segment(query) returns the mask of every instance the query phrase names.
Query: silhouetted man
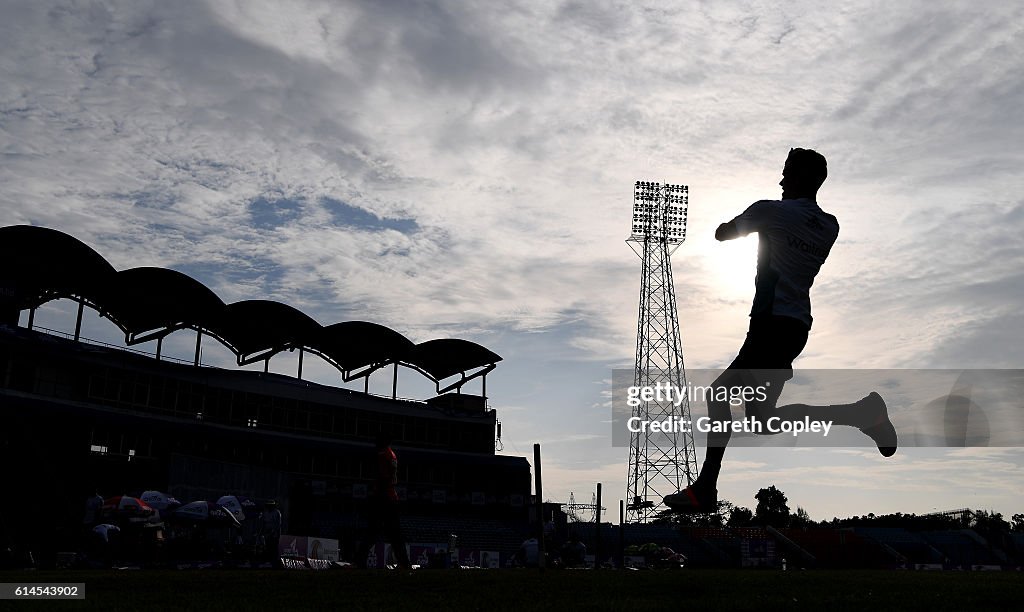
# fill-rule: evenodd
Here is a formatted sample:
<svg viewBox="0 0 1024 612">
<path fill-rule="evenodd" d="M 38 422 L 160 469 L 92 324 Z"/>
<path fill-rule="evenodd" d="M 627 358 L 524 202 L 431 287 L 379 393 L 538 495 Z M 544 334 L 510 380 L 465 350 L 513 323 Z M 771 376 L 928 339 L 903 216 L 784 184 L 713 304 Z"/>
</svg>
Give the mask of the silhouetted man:
<svg viewBox="0 0 1024 612">
<path fill-rule="evenodd" d="M 408 570 L 411 566 L 400 524 L 398 508 L 398 496 L 395 487 L 397 483 L 397 456 L 390 446 L 391 440 L 387 434 L 381 432 L 376 439 L 376 473 L 375 486 L 370 501 L 367 519 L 368 526 L 366 534 L 357 551 L 356 563 L 361 567 L 365 566 L 369 549 L 383 535 L 390 544 L 400 567 Z"/>
<path fill-rule="evenodd" d="M 85 509 L 83 517 L 83 525 L 86 529 L 90 529 L 100 522 L 101 511 L 104 501 L 98 490 L 94 488 L 94 494 L 88 497 L 85 503 Z"/>
<path fill-rule="evenodd" d="M 872 438 L 884 456 L 890 456 L 896 452 L 897 438 L 882 397 L 874 392 L 854 404 L 832 406 L 776 405 L 785 382 L 792 377 L 792 363 L 805 347 L 812 322 L 809 291 L 815 278 L 838 236 L 839 224 L 835 217 L 823 211 L 816 202 L 817 191 L 828 175 L 825 157 L 815 151 L 797 148 L 790 151 L 783 170 L 781 201 L 757 201 L 734 219 L 717 227 L 715 236 L 718 241 L 732 240 L 757 231 L 759 237 L 755 292 L 747 336 L 736 358 L 729 367 L 712 385 L 712 389 L 756 388 L 763 387 L 766 391 L 763 401 L 744 401 L 747 416 L 763 423 L 773 416 L 785 421 L 815 420 L 857 427 Z M 674 511 L 686 513 L 715 512 L 717 508 L 717 482 L 725 449 L 731 436 L 729 427 L 715 427 L 709 435 L 705 460 L 697 480 L 682 491 L 665 497 L 663 502 Z M 708 410 L 712 422 L 725 424 L 732 420 L 729 400 L 709 393 Z"/>
<path fill-rule="evenodd" d="M 270 560 L 275 567 L 280 564 L 280 540 L 282 532 L 283 517 L 281 512 L 277 506 L 276 500 L 269 500 L 264 504 L 264 508 L 259 517 L 259 521 L 258 525 L 259 533 L 264 539 L 264 554 L 266 558 Z"/>
</svg>

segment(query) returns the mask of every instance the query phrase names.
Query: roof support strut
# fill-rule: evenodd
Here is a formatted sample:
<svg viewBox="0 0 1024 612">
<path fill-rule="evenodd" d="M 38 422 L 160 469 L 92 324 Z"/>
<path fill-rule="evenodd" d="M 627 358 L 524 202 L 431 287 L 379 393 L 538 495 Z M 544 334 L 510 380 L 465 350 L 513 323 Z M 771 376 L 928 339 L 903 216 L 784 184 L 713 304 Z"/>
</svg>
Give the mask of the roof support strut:
<svg viewBox="0 0 1024 612">
<path fill-rule="evenodd" d="M 457 392 L 461 392 L 461 387 L 469 381 L 479 377 L 483 377 L 484 393 L 484 397 L 486 397 L 486 374 L 495 369 L 496 364 L 491 364 L 468 376 L 463 371 L 461 374 L 461 378 L 457 381 L 449 385 L 442 389 L 440 387 L 440 382 L 437 383 L 437 393 L 440 395 L 445 393 L 453 389 L 457 389 Z"/>
<path fill-rule="evenodd" d="M 83 316 L 84 306 L 84 299 L 78 299 L 78 304 L 74 341 L 79 341 L 81 332 L 81 328 Z"/>
</svg>

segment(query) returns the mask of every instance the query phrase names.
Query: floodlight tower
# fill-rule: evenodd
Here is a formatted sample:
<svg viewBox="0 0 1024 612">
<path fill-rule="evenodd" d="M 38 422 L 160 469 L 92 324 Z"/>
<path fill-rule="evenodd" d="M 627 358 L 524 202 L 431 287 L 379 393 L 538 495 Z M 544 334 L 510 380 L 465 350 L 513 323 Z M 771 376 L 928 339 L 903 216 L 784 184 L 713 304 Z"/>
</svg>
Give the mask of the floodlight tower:
<svg viewBox="0 0 1024 612">
<path fill-rule="evenodd" d="M 642 272 L 638 320 L 634 386 L 653 387 L 666 384 L 683 391 L 683 401 L 678 404 L 667 397 L 644 402 L 633 408 L 632 415 L 646 421 L 690 422 L 690 412 L 671 265 L 671 255 L 685 239 L 688 198 L 688 186 L 637 181 L 634 188 L 632 231 L 627 243 L 642 260 Z M 688 431 L 653 433 L 646 430 L 631 433 L 626 503 L 626 522 L 646 522 L 664 508 L 662 498 L 692 483 L 697 477 L 696 457 L 692 434 Z"/>
</svg>

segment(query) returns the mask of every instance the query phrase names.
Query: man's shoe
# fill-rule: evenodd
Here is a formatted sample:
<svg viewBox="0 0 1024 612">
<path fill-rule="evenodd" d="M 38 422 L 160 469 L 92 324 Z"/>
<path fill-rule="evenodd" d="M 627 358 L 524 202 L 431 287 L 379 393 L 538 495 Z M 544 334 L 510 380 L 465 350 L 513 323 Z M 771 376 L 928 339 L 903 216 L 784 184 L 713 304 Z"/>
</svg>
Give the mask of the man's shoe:
<svg viewBox="0 0 1024 612">
<path fill-rule="evenodd" d="M 862 432 L 872 438 L 881 454 L 885 457 L 889 457 L 896 453 L 898 442 L 897 432 L 889 418 L 887 408 L 883 398 L 877 392 L 872 392 L 860 402 L 866 405 L 866 409 L 877 413 L 875 422 L 872 426 L 862 429 Z"/>
<path fill-rule="evenodd" d="M 710 492 L 704 492 L 696 489 L 691 485 L 676 493 L 665 496 L 663 502 L 674 512 L 686 514 L 711 513 L 717 512 L 717 489 Z"/>
</svg>

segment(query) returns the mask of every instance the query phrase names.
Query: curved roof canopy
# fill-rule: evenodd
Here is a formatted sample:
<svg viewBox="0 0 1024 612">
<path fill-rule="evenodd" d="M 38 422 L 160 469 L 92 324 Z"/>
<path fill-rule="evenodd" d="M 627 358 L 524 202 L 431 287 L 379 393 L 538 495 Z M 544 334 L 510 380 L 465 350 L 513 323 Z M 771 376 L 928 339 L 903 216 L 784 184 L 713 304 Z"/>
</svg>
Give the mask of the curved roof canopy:
<svg viewBox="0 0 1024 612">
<path fill-rule="evenodd" d="M 117 272 L 113 280 L 98 299 L 100 310 L 125 331 L 130 345 L 164 336 L 178 329 L 193 327 L 207 328 L 222 316 L 225 305 L 215 293 L 203 284 L 187 275 L 170 269 L 151 267 L 137 267 Z"/>
<path fill-rule="evenodd" d="M 208 329 L 226 343 L 236 354 L 241 365 L 269 357 L 275 353 L 288 348 L 301 346 L 317 336 L 322 328 L 320 324 L 300 311 L 284 303 L 268 300 L 244 300 L 227 305 Z"/>
<path fill-rule="evenodd" d="M 82 299 L 124 330 L 128 345 L 161 338 L 178 329 L 193 328 L 216 337 L 234 352 L 240 365 L 269 358 L 281 350 L 306 347 L 339 368 L 346 378 L 363 376 L 388 363 L 400 363 L 416 369 L 436 382 L 459 373 L 464 377 L 455 386 L 491 370 L 501 357 L 477 343 L 459 339 L 438 339 L 414 345 L 407 337 L 387 327 L 364 321 L 341 322 L 324 327 L 301 311 L 280 302 L 265 300 L 245 300 L 226 305 L 209 287 L 185 274 L 165 268 L 137 267 L 118 272 L 102 256 L 79 240 L 60 231 L 36 226 L 21 225 L 0 227 L 0 298 L 12 299 L 18 309 L 34 308 L 54 298 L 71 297 Z M 467 377 L 467 371 L 484 368 Z"/>
<path fill-rule="evenodd" d="M 477 343 L 460 339 L 435 339 L 416 345 L 403 357 L 402 361 L 422 371 L 436 381 L 480 367 L 492 366 L 503 359 L 501 357 Z"/>
<path fill-rule="evenodd" d="M 349 321 L 334 324 L 324 327 L 319 335 L 306 345 L 332 361 L 343 371 L 351 372 L 359 368 L 398 360 L 415 345 L 400 333 L 382 325 L 361 321 Z"/>
<path fill-rule="evenodd" d="M 0 284 L 12 284 L 16 301 L 21 308 L 33 307 L 52 298 L 53 294 L 91 297 L 108 284 L 116 271 L 101 255 L 78 239 L 57 230 L 29 225 L 0 227 Z"/>
</svg>

